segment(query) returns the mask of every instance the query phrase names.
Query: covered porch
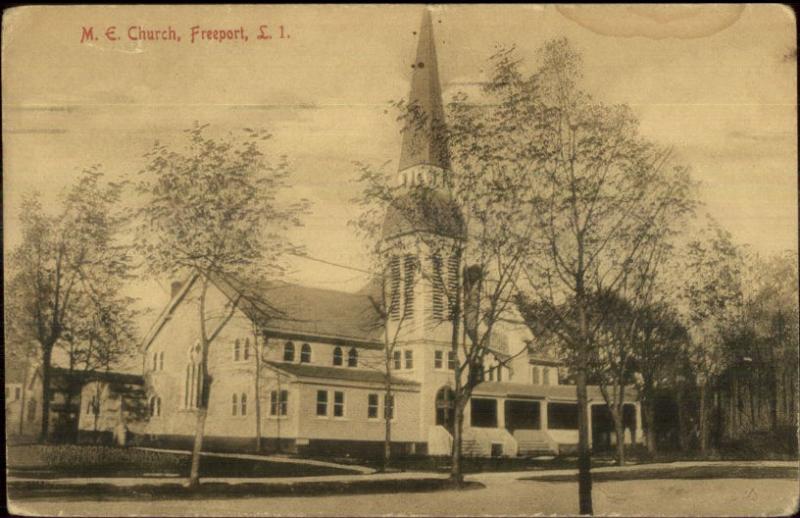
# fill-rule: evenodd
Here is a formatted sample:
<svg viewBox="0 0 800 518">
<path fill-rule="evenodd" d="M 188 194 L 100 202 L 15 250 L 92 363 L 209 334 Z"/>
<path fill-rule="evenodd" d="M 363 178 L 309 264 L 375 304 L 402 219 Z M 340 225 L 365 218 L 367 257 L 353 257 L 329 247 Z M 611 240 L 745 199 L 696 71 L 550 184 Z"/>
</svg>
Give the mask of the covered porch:
<svg viewBox="0 0 800 518">
<path fill-rule="evenodd" d="M 517 384 L 497 382 L 484 382 L 476 388 L 470 401 L 465 410 L 464 423 L 464 454 L 468 456 L 523 456 L 564 453 L 576 449 L 578 441 L 578 416 L 575 386 L 568 385 L 546 386 Z M 589 404 L 590 446 L 597 451 L 613 448 L 616 441 L 613 424 L 609 410 L 598 387 L 592 385 L 589 389 Z M 640 405 L 635 399 L 635 392 L 626 398 L 623 407 L 623 422 L 625 430 L 625 444 L 643 443 Z M 452 413 L 446 390 L 440 390 L 437 396 L 436 424 L 440 444 L 443 430 L 452 433 Z"/>
</svg>

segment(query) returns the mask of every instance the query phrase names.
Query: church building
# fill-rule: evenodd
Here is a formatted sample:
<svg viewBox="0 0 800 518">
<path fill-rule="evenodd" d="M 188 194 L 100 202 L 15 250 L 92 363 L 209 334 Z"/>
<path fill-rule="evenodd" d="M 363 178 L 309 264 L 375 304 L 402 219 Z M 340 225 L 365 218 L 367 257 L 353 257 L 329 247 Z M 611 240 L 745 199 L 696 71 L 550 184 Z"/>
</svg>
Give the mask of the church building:
<svg viewBox="0 0 800 518">
<path fill-rule="evenodd" d="M 225 314 L 225 307 L 236 301 L 236 311 L 210 346 L 208 364 L 213 380 L 205 429 L 204 448 L 210 451 L 280 451 L 320 455 L 381 455 L 385 431 L 384 416 L 390 416 L 392 449 L 398 454 L 450 455 L 452 442 L 452 397 L 454 356 L 450 346 L 452 330 L 447 292 L 458 288 L 459 249 L 467 231 L 463 215 L 446 190 L 452 173 L 446 139 L 441 133 L 445 121 L 431 17 L 426 11 L 420 31 L 408 102 L 425 114 L 422 124 L 408 126 L 403 132 L 396 182 L 411 194 L 396 201 L 386 213 L 380 246 L 390 278 L 387 288 L 371 284 L 355 294 L 273 281 L 256 285 L 225 275 L 210 276 L 209 314 Z M 464 423 L 464 456 L 514 456 L 564 452 L 575 448 L 578 441 L 575 385 L 561 384 L 565 376 L 559 360 L 533 355 L 534 338 L 525 325 L 503 322 L 484 367 L 481 381 L 466 407 Z M 148 418 L 141 430 L 141 441 L 155 445 L 190 448 L 194 437 L 199 383 L 199 325 L 196 301 L 200 285 L 197 274 L 173 286 L 172 298 L 142 343 Z M 590 420 L 596 447 L 613 439 L 604 401 L 598 387 L 589 387 Z M 632 390 L 625 407 L 626 441 L 642 442 L 640 410 Z M 390 357 L 392 397 L 385 397 L 385 336 L 397 337 Z M 388 319 L 377 319 L 374 301 L 388 290 Z M 424 270 L 438 275 L 421 275 Z"/>
</svg>

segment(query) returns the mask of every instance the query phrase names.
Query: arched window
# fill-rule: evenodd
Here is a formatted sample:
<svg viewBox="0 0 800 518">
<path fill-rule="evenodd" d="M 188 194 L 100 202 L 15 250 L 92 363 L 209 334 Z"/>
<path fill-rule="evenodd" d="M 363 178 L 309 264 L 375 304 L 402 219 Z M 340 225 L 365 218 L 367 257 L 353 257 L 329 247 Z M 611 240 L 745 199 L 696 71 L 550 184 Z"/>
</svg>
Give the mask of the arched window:
<svg viewBox="0 0 800 518">
<path fill-rule="evenodd" d="M 245 361 L 249 360 L 250 352 L 250 342 L 248 337 L 244 342 L 243 356 L 243 360 L 245 360 Z"/>
<path fill-rule="evenodd" d="M 355 348 L 351 348 L 348 353 L 348 367 L 357 367 L 358 361 L 358 352 Z"/>
<path fill-rule="evenodd" d="M 393 320 L 397 320 L 400 318 L 401 276 L 401 269 L 400 258 L 397 256 L 391 256 L 389 267 L 390 283 L 390 315 Z"/>
<path fill-rule="evenodd" d="M 188 408 L 190 399 L 190 389 L 192 381 L 191 378 L 191 364 L 187 364 L 186 369 L 185 381 L 184 394 L 184 408 Z"/>
<path fill-rule="evenodd" d="M 246 416 L 247 414 L 247 395 L 246 393 L 242 393 L 240 399 L 240 405 L 241 409 L 240 414 L 242 416 Z"/>
<path fill-rule="evenodd" d="M 444 316 L 444 275 L 443 262 L 440 254 L 436 253 L 431 258 L 433 279 L 432 280 L 432 317 L 437 320 L 442 320 Z"/>
<path fill-rule="evenodd" d="M 289 362 L 293 362 L 295 355 L 295 350 L 293 342 L 287 342 L 284 347 L 284 361 Z"/>
<path fill-rule="evenodd" d="M 417 261 L 415 255 L 407 254 L 404 259 L 404 298 L 403 315 L 409 317 L 413 316 L 414 302 L 415 278 L 415 273 L 417 265 Z"/>
<path fill-rule="evenodd" d="M 336 346 L 333 352 L 333 365 L 336 366 L 342 366 L 343 364 L 343 355 L 341 347 Z"/>
<path fill-rule="evenodd" d="M 158 364 L 158 353 L 156 352 L 153 353 L 152 362 L 152 370 L 155 371 L 157 370 Z"/>
<path fill-rule="evenodd" d="M 301 348 L 300 359 L 300 363 L 311 363 L 311 348 L 308 343 L 304 343 Z"/>
<path fill-rule="evenodd" d="M 234 393 L 232 396 L 232 416 L 236 416 L 238 412 L 238 402 L 237 395 Z"/>
<path fill-rule="evenodd" d="M 156 399 L 156 414 L 157 416 L 161 416 L 161 399 L 159 395 Z"/>
<path fill-rule="evenodd" d="M 234 347 L 233 356 L 234 361 L 239 361 L 240 359 L 240 343 L 239 339 L 236 339 L 234 343 Z"/>
</svg>

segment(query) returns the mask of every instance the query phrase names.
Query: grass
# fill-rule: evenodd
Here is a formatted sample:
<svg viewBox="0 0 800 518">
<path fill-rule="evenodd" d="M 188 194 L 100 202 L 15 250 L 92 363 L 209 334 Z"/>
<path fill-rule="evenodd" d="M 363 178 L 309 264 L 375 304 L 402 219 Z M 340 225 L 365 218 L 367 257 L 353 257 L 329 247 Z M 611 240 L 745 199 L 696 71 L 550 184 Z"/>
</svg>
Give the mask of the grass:
<svg viewBox="0 0 800 518">
<path fill-rule="evenodd" d="M 40 478 L 79 477 L 127 477 L 168 475 L 177 476 L 188 476 L 191 459 L 189 455 L 92 445 L 25 445 L 7 447 L 7 458 L 8 473 L 12 476 L 23 476 Z M 242 478 L 265 477 L 288 477 L 356 474 L 356 471 L 331 467 L 270 461 L 239 459 L 204 456 L 201 461 L 201 477 L 237 477 Z"/>
<path fill-rule="evenodd" d="M 11 499 L 61 499 L 102 501 L 113 500 L 134 500 L 230 498 L 262 497 L 273 496 L 315 496 L 339 494 L 369 494 L 411 492 L 428 492 L 455 489 L 454 483 L 445 479 L 406 479 L 404 480 L 372 480 L 337 482 L 307 482 L 288 484 L 250 483 L 203 483 L 197 488 L 192 489 L 180 484 L 139 485 L 122 487 L 109 484 L 88 484 L 74 485 L 51 483 L 44 481 L 26 482 L 9 482 L 7 487 L 8 495 Z M 476 489 L 486 487 L 476 482 L 468 482 L 458 486 L 458 489 Z"/>
<path fill-rule="evenodd" d="M 655 469 L 641 469 L 621 471 L 597 472 L 592 474 L 593 482 L 628 481 L 641 480 L 692 479 L 797 479 L 799 473 L 797 467 L 751 466 L 733 466 L 703 465 L 695 466 Z M 567 475 L 549 475 L 533 477 L 522 479 L 540 482 L 577 482 L 577 473 Z"/>
</svg>

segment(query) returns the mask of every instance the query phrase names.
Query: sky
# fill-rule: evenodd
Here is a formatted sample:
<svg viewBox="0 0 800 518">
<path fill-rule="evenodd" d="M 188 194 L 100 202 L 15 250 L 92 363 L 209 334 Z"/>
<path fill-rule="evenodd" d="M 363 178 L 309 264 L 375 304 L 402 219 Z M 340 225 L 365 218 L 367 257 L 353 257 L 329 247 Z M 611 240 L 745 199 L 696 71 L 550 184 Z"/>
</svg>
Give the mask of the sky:
<svg viewBox="0 0 800 518">
<path fill-rule="evenodd" d="M 314 258 L 358 268 L 366 268 L 366 258 L 347 222 L 358 214 L 350 201 L 357 192 L 355 161 L 396 168 L 400 145 L 399 125 L 387 103 L 407 95 L 423 6 L 209 6 L 23 7 L 4 12 L 2 41 L 4 254 L 19 243 L 18 214 L 23 194 L 38 190 L 52 209 L 58 208 L 58 195 L 85 168 L 98 163 L 112 180 L 137 172 L 144 163 L 142 156 L 156 140 L 176 144 L 194 121 L 209 124 L 218 135 L 246 127 L 266 128 L 274 135 L 267 152 L 287 155 L 293 168 L 291 197 L 311 199 L 313 210 L 294 237 Z M 764 254 L 797 249 L 797 125 L 795 16 L 789 8 L 780 5 L 528 6 L 515 4 L 431 7 L 444 98 L 476 88 L 496 45 L 515 45 L 530 71 L 538 48 L 550 38 L 567 37 L 583 55 L 586 89 L 602 102 L 630 104 L 640 119 L 643 135 L 673 149 L 678 160 L 690 165 L 706 210 L 730 231 L 736 241 Z M 319 287 L 352 291 L 364 285 L 364 274 L 298 258 L 288 279 Z M 169 279 L 133 284 L 130 292 L 155 314 L 168 301 Z M 205 30 L 244 28 L 248 41 L 190 41 L 192 26 Z M 126 34 L 129 26 L 175 30 L 182 41 L 131 41 Z M 85 27 L 92 27 L 95 40 L 80 41 Z M 104 33 L 112 25 L 119 40 L 109 42 Z M 257 39 L 264 24 L 272 39 Z"/>
</svg>

